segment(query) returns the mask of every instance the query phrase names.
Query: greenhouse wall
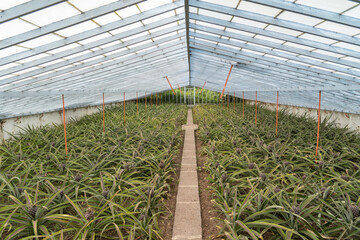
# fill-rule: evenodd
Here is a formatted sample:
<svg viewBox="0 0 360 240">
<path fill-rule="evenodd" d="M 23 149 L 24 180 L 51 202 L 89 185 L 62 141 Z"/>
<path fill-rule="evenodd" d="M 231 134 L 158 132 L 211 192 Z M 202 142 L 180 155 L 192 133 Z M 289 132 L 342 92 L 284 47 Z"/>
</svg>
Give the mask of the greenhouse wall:
<svg viewBox="0 0 360 240">
<path fill-rule="evenodd" d="M 328 118 L 336 123 L 338 127 L 347 127 L 351 130 L 355 131 L 360 134 L 360 114 L 355 114 L 325 110 L 321 110 L 321 119 Z M 286 110 L 288 113 L 293 114 L 300 116 L 306 114 L 315 120 L 317 120 L 318 109 L 302 107 L 297 106 L 281 105 L 279 103 L 279 110 Z M 276 104 L 260 102 L 257 103 L 262 106 L 268 109 L 276 111 Z M 246 101 L 251 104 L 255 104 L 255 101 Z"/>
<path fill-rule="evenodd" d="M 10 139 L 12 135 L 18 135 L 21 131 L 29 126 L 34 127 L 39 127 L 44 126 L 48 124 L 63 124 L 63 118 L 62 111 L 57 111 L 55 112 L 51 112 L 39 114 L 23 116 L 19 117 L 0 120 L 0 145 L 5 140 Z M 79 119 L 84 116 L 99 112 L 102 106 L 89 106 L 87 107 L 69 109 L 65 110 L 66 121 L 73 119 Z M 112 103 L 105 106 L 111 106 L 115 104 Z"/>
</svg>

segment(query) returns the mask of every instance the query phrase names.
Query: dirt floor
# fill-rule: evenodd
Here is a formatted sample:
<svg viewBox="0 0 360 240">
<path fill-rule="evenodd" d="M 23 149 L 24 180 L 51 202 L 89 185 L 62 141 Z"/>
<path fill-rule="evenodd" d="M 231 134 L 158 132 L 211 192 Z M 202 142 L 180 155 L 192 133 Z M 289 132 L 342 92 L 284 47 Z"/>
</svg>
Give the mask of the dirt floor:
<svg viewBox="0 0 360 240">
<path fill-rule="evenodd" d="M 221 224 L 216 218 L 224 219 L 221 213 L 218 212 L 216 208 L 211 201 L 213 198 L 213 191 L 209 189 L 210 184 L 208 180 L 209 175 L 205 170 L 204 165 L 206 161 L 206 156 L 202 156 L 200 155 L 202 143 L 196 135 L 196 150 L 197 154 L 198 176 L 200 196 L 201 211 L 202 219 L 202 231 L 203 239 L 205 240 L 224 239 L 224 236 L 220 236 L 219 233 L 220 229 L 217 227 Z"/>
</svg>

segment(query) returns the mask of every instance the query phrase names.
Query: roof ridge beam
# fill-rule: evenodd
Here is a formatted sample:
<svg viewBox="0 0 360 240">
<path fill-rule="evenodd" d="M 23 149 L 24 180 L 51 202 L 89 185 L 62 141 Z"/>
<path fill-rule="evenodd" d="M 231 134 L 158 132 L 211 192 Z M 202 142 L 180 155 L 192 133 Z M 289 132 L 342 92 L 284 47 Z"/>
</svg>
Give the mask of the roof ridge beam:
<svg viewBox="0 0 360 240">
<path fill-rule="evenodd" d="M 263 5 L 277 8 L 296 13 L 300 13 L 300 14 L 309 16 L 345 25 L 357 28 L 360 28 L 360 19 L 344 15 L 334 12 L 327 11 L 322 9 L 316 8 L 287 1 L 273 0 L 246 0 L 246 1 L 255 3 Z"/>
<path fill-rule="evenodd" d="M 191 61 L 190 54 L 189 37 L 189 0 L 184 0 L 184 9 L 185 17 L 186 29 L 186 33 L 187 49 L 188 63 L 189 77 L 188 75 L 189 81 L 189 85 L 191 85 Z"/>
<path fill-rule="evenodd" d="M 332 39 L 343 42 L 346 42 L 351 44 L 360 45 L 360 39 L 352 36 L 336 32 L 314 27 L 309 25 L 306 25 L 299 23 L 291 21 L 279 19 L 272 17 L 264 15 L 243 10 L 240 10 L 233 8 L 217 4 L 205 2 L 200 1 L 190 0 L 190 5 L 194 7 L 199 7 L 199 8 L 208 10 L 224 14 L 238 17 L 260 22 L 298 31 L 308 33 L 319 36 Z"/>
</svg>

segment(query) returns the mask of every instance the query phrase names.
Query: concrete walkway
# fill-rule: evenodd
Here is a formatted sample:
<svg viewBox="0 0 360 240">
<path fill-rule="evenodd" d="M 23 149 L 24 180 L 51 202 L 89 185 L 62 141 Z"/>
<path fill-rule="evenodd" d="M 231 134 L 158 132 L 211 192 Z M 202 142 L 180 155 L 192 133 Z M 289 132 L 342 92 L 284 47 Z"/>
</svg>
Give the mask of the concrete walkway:
<svg viewBox="0 0 360 240">
<path fill-rule="evenodd" d="M 187 118 L 187 124 L 183 126 L 183 130 L 185 130 L 185 136 L 181 167 L 179 184 L 178 189 L 176 206 L 172 240 L 202 240 L 201 212 L 199 196 L 196 155 L 195 138 L 194 131 L 199 127 L 193 124 L 192 111 L 189 107 Z"/>
</svg>

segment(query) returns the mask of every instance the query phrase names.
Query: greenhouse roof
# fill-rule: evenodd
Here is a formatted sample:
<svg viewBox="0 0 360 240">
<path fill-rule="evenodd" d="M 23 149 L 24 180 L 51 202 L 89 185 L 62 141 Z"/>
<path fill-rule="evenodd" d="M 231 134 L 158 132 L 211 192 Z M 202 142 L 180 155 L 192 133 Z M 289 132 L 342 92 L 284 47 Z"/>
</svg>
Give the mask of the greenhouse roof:
<svg viewBox="0 0 360 240">
<path fill-rule="evenodd" d="M 0 118 L 4 118 L 58 110 L 62 108 L 61 94 L 65 95 L 67 108 L 102 104 L 102 93 L 105 93 L 107 103 L 121 101 L 125 91 L 127 99 L 154 93 L 170 90 L 166 75 L 173 87 L 195 86 L 221 92 L 231 65 L 233 67 L 225 92 L 249 99 L 254 99 L 256 90 L 259 101 L 274 103 L 279 90 L 279 103 L 298 106 L 313 107 L 318 106 L 318 90 L 322 91 L 322 109 L 360 114 L 360 2 L 347 0 L 222 0 L 146 0 L 14 0 L 0 2 L 0 95 L 1 101 Z"/>
</svg>

